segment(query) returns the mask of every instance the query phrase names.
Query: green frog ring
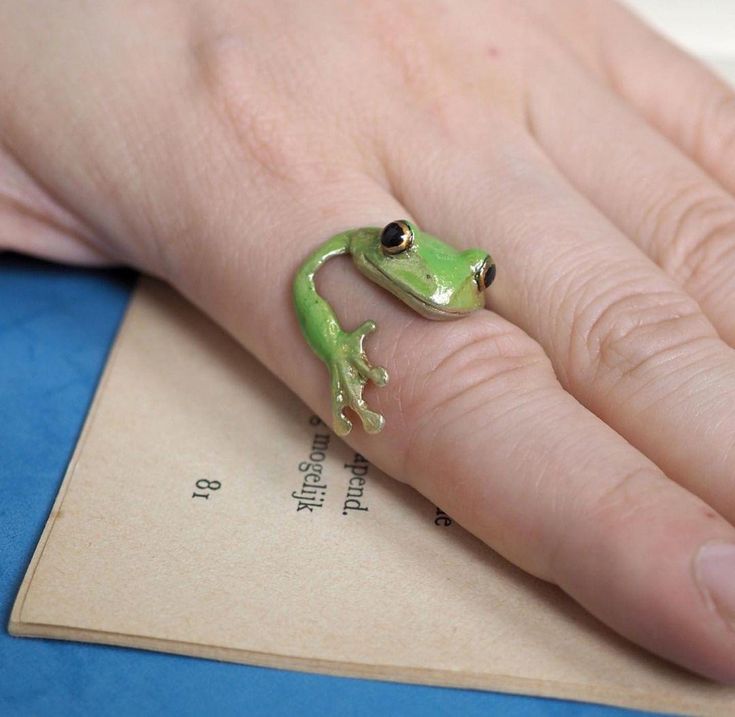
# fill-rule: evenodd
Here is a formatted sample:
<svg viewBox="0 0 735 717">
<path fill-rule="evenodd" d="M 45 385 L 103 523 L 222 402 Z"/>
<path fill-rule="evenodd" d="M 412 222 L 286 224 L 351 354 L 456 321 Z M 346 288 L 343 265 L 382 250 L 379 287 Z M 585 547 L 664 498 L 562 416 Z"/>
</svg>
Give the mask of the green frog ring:
<svg viewBox="0 0 735 717">
<path fill-rule="evenodd" d="M 359 416 L 367 433 L 378 433 L 385 424 L 383 416 L 368 407 L 363 397 L 363 389 L 369 380 L 381 387 L 389 381 L 386 369 L 370 364 L 363 346 L 365 336 L 376 329 L 375 321 L 368 320 L 349 333 L 342 329 L 332 308 L 316 291 L 315 274 L 326 261 L 338 255 L 350 254 L 359 271 L 426 318 L 443 320 L 459 318 L 485 306 L 485 290 L 495 278 L 496 268 L 490 255 L 478 249 L 459 251 L 431 235 L 420 231 L 416 225 L 406 220 L 397 220 L 382 228 L 356 228 L 333 236 L 312 253 L 298 270 L 293 285 L 294 304 L 302 332 L 311 349 L 327 365 L 330 376 L 333 422 L 334 431 L 342 437 L 350 432 L 352 423 L 343 412 L 348 406 Z"/>
</svg>

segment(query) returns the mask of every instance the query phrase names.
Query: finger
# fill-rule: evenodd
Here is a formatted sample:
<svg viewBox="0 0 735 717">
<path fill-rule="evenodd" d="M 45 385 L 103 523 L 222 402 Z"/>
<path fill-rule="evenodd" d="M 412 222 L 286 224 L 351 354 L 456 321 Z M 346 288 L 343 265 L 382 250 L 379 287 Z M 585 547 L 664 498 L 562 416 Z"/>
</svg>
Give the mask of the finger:
<svg viewBox="0 0 735 717">
<path fill-rule="evenodd" d="M 478 244 L 492 253 L 499 267 L 492 295 L 495 309 L 543 345 L 565 387 L 673 478 L 710 503 L 731 520 L 735 518 L 732 478 L 735 472 L 735 352 L 721 340 L 696 303 L 568 185 L 517 128 L 494 123 L 491 141 L 459 134 L 454 146 L 443 147 L 440 132 L 429 141 L 436 149 L 423 155 L 406 139 L 393 150 L 401 156 L 393 182 L 410 211 L 434 231 L 463 246 Z"/>
<path fill-rule="evenodd" d="M 731 87 L 717 77 L 699 61 L 664 38 L 619 3 L 606 1 L 596 4 L 600 63 L 610 84 L 656 127 L 699 163 L 729 191 L 735 194 L 735 94 Z"/>
<path fill-rule="evenodd" d="M 698 165 L 647 124 L 622 100 L 595 80 L 578 65 L 565 58 L 540 63 L 530 85 L 528 109 L 532 131 L 546 152 L 569 179 L 690 294 L 697 300 L 725 340 L 735 346 L 735 197 L 727 192 Z M 567 112 L 558 112 L 559 105 L 570 108 Z"/>
<path fill-rule="evenodd" d="M 85 241 L 78 235 L 71 235 L 24 213 L 14 211 L 5 213 L 0 205 L 0 251 L 7 250 L 29 255 L 39 258 L 74 265 L 97 266 L 109 266 L 117 263 L 91 243 Z"/>
<path fill-rule="evenodd" d="M 94 235 L 79 218 L 60 206 L 31 176 L 12 156 L 6 149 L 0 146 L 0 250 L 10 250 L 46 259 L 75 264 L 98 265 L 110 265 L 114 260 L 104 252 L 94 240 Z"/>
<path fill-rule="evenodd" d="M 692 568 L 701 545 L 735 541 L 735 530 L 696 498 L 663 476 L 652 464 L 562 390 L 539 346 L 510 323 L 485 310 L 457 322 L 428 322 L 381 289 L 364 281 L 347 262 L 326 267 L 319 283 L 347 330 L 371 317 L 378 327 L 367 346 L 370 359 L 387 367 L 392 379 L 386 389 L 372 389 L 365 395 L 370 405 L 385 414 L 387 429 L 372 437 L 355 428 L 348 438 L 350 444 L 390 474 L 413 485 L 451 513 L 464 526 L 524 569 L 558 584 L 616 630 L 663 655 L 718 679 L 735 679 L 735 638 L 703 597 Z M 196 274 L 176 277 L 182 290 L 223 324 L 326 419 L 330 414 L 327 373 L 300 337 L 286 280 L 317 243 L 349 225 L 372 225 L 406 213 L 388 193 L 370 182 L 360 186 L 348 183 L 338 192 L 333 186 L 328 199 L 314 190 L 278 213 L 278 223 L 266 229 L 281 238 L 276 256 L 257 242 L 251 251 L 233 253 L 229 243 L 239 241 L 231 226 L 208 217 L 196 264 Z M 216 275 L 216 284 L 201 278 Z"/>
</svg>

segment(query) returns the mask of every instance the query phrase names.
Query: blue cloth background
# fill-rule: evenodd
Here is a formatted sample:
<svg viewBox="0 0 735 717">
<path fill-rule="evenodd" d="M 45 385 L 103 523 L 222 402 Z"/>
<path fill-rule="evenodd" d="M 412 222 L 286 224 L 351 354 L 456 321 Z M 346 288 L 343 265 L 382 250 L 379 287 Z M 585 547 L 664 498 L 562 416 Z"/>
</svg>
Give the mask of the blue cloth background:
<svg viewBox="0 0 735 717">
<path fill-rule="evenodd" d="M 134 275 L 120 271 L 90 271 L 66 268 L 5 254 L 0 256 L 0 596 L 3 624 L 0 633 L 0 715 L 150 715 L 154 714 L 281 715 L 364 715 L 378 713 L 410 715 L 575 715 L 609 717 L 643 713 L 555 700 L 331 677 L 222 663 L 135 650 L 37 639 L 12 638 L 5 631 L 13 601 L 55 497 L 133 285 Z"/>
</svg>

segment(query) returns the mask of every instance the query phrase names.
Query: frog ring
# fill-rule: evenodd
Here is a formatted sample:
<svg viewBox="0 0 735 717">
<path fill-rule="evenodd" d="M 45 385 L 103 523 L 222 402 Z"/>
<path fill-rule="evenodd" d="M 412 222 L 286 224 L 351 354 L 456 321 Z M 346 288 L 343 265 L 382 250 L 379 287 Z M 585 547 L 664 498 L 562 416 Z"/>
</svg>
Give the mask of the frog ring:
<svg viewBox="0 0 735 717">
<path fill-rule="evenodd" d="M 390 292 L 427 319 L 443 320 L 460 318 L 485 306 L 485 290 L 494 280 L 497 268 L 490 255 L 478 249 L 459 251 L 431 235 L 421 232 L 414 223 L 398 219 L 382 228 L 356 228 L 334 235 L 311 254 L 297 272 L 293 285 L 294 304 L 303 335 L 314 353 L 326 364 L 330 375 L 333 427 L 337 434 L 343 436 L 350 432 L 353 423 L 344 414 L 348 406 L 359 416 L 367 433 L 382 431 L 385 421 L 382 415 L 368 408 L 363 396 L 363 389 L 369 380 L 382 387 L 389 381 L 386 369 L 370 364 L 363 346 L 365 336 L 376 329 L 375 321 L 367 320 L 352 332 L 344 332 L 332 308 L 316 291 L 315 274 L 326 261 L 338 255 L 350 254 L 359 271 L 368 278 Z"/>
</svg>

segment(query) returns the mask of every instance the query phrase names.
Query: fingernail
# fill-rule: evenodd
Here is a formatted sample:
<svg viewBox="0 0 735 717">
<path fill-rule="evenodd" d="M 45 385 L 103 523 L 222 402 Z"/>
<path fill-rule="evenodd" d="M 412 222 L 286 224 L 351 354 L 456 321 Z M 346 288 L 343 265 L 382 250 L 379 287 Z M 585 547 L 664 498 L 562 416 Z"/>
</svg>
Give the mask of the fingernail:
<svg viewBox="0 0 735 717">
<path fill-rule="evenodd" d="M 735 544 L 729 543 L 709 543 L 702 546 L 697 555 L 695 563 L 695 575 L 700 588 L 703 592 L 710 608 L 717 611 L 720 615 L 731 627 L 735 628 Z"/>
</svg>

